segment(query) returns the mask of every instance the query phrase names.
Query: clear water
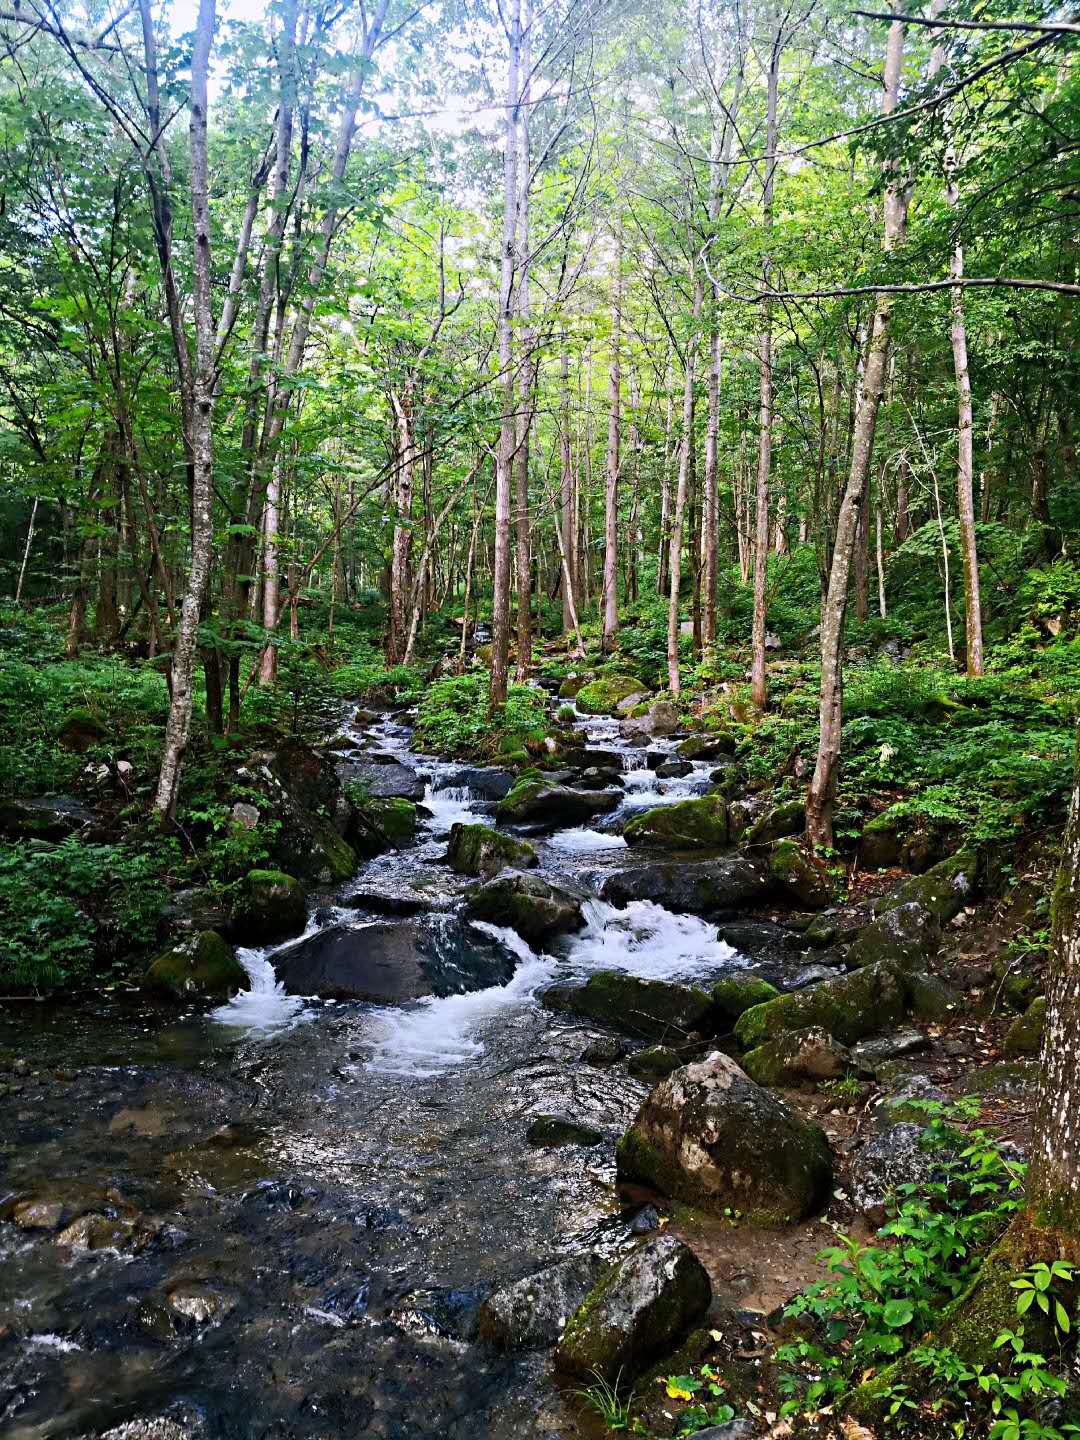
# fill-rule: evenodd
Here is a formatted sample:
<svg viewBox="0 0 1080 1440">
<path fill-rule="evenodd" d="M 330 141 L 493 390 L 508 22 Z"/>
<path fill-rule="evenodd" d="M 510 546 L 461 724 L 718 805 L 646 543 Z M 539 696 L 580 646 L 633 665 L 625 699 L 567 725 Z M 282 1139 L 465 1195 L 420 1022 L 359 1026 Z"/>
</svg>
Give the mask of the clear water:
<svg viewBox="0 0 1080 1440">
<path fill-rule="evenodd" d="M 543 1354 L 497 1355 L 469 1344 L 469 1319 L 481 1294 L 567 1252 L 616 1210 L 611 1147 L 646 1093 L 621 1067 L 602 1071 L 581 1061 L 589 1027 L 543 1009 L 537 997 L 548 984 L 615 967 L 646 977 L 709 977 L 744 963 L 707 923 L 642 902 L 622 910 L 591 900 L 584 930 L 540 955 L 511 933 L 490 931 L 517 957 L 513 977 L 504 985 L 389 1008 L 322 1003 L 283 993 L 268 950 L 241 950 L 252 990 L 209 1012 L 152 1009 L 139 997 L 120 997 L 75 1011 L 36 1005 L 0 1015 L 0 1050 L 24 1055 L 32 1068 L 0 1105 L 0 1192 L 62 1199 L 73 1209 L 139 1215 L 153 1236 L 145 1246 L 81 1252 L 57 1245 L 53 1236 L 0 1223 L 0 1433 L 15 1440 L 91 1435 L 130 1418 L 160 1416 L 179 1402 L 199 1409 L 213 1438 L 380 1436 L 401 1440 L 495 1440 L 575 1432 Z M 357 738 L 421 766 L 430 777 L 424 832 L 415 848 L 370 862 L 319 919 L 364 924 L 356 896 L 402 887 L 447 910 L 462 887 L 440 862 L 451 823 L 484 818 L 448 764 L 409 756 L 409 726 L 393 716 Z M 624 814 L 689 790 L 634 767 L 626 772 L 627 803 L 615 816 L 538 842 L 544 871 L 586 884 L 598 865 L 619 862 Z M 596 1149 L 533 1150 L 524 1139 L 532 1117 L 569 1111 L 610 1137 Z M 185 1319 L 168 1298 L 181 1285 L 210 1295 L 216 1307 L 206 1324 Z M 624 750 L 616 725 L 589 720 L 591 743 Z"/>
</svg>

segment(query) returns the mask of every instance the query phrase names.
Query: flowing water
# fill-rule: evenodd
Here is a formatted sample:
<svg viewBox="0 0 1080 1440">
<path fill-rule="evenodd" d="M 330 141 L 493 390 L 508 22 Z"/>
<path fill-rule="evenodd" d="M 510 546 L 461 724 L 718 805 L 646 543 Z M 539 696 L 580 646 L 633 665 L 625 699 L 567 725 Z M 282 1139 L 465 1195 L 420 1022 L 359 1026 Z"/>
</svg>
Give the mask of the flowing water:
<svg viewBox="0 0 1080 1440">
<path fill-rule="evenodd" d="M 476 926 L 513 968 L 508 983 L 426 998 L 395 1008 L 306 1000 L 283 992 L 267 950 L 240 950 L 252 989 L 212 1011 L 166 1012 L 129 997 L 68 1010 L 23 1003 L 0 1017 L 0 1055 L 19 1056 L 0 1107 L 0 1198 L 29 1194 L 77 1216 L 89 1206 L 112 1221 L 101 1233 L 43 1232 L 0 1223 L 0 1434 L 24 1440 L 96 1434 L 130 1418 L 169 1415 L 209 1437 L 546 1437 L 578 1434 L 542 1354 L 501 1355 L 471 1342 L 476 1305 L 486 1292 L 582 1245 L 626 1243 L 614 1182 L 613 1145 L 646 1091 L 621 1068 L 597 1069 L 579 1058 L 594 1031 L 537 1003 L 542 989 L 606 966 L 653 978 L 713 976 L 743 962 L 708 923 L 640 901 L 621 910 L 593 899 L 584 930 L 541 955 L 511 932 Z M 452 823 L 490 819 L 490 805 L 461 783 L 459 766 L 409 754 L 409 725 L 393 717 L 354 739 L 410 763 L 428 778 L 424 829 L 415 847 L 372 860 L 331 902 L 313 908 L 307 936 L 328 924 L 373 925 L 405 897 L 426 911 L 419 925 L 449 925 L 464 885 L 440 863 Z M 620 827 L 632 813 L 706 789 L 708 765 L 677 781 L 657 781 L 609 721 L 585 721 L 591 743 L 624 755 L 625 800 L 613 817 L 538 841 L 543 872 L 593 888 L 599 874 L 626 859 Z M 604 1131 L 608 1141 L 592 1148 L 532 1149 L 524 1138 L 532 1117 L 565 1112 Z"/>
</svg>

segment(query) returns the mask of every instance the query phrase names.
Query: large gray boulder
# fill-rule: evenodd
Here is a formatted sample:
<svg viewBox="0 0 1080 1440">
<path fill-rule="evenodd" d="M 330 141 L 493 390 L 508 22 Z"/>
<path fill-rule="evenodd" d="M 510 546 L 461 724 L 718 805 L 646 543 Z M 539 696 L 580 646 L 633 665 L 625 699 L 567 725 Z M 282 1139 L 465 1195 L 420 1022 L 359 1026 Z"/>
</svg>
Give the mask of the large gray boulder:
<svg viewBox="0 0 1080 1440">
<path fill-rule="evenodd" d="M 902 976 L 886 961 L 847 974 L 748 1008 L 736 1021 L 734 1034 L 743 1051 L 751 1050 L 789 1031 L 820 1027 L 846 1046 L 898 1023 L 906 1012 L 908 993 Z"/>
<path fill-rule="evenodd" d="M 460 993 L 508 983 L 516 964 L 510 951 L 447 916 L 434 915 L 425 920 L 379 922 L 362 926 L 336 925 L 272 955 L 273 964 L 284 989 L 291 994 L 343 1000 L 361 1000 L 379 1004 L 398 1004 L 424 996 Z"/>
<path fill-rule="evenodd" d="M 918 902 L 908 901 L 888 909 L 858 934 L 847 955 L 848 964 L 857 967 L 887 962 L 907 971 L 924 969 L 928 959 L 935 955 L 940 946 L 941 932 L 940 923 L 932 913 Z"/>
<path fill-rule="evenodd" d="M 919 1145 L 923 1127 L 915 1123 L 900 1123 L 889 1128 L 868 1143 L 857 1155 L 851 1166 L 852 1199 L 856 1210 L 874 1224 L 884 1224 L 888 1201 L 902 1185 L 923 1183 L 930 1179 L 933 1169 L 932 1156 Z"/>
<path fill-rule="evenodd" d="M 708 1275 L 691 1249 L 671 1235 L 665 1235 L 645 1242 L 608 1271 L 569 1319 L 555 1352 L 556 1367 L 562 1372 L 587 1379 L 598 1375 L 611 1382 L 631 1379 L 669 1351 L 707 1311 L 713 1297 Z"/>
<path fill-rule="evenodd" d="M 586 1252 L 571 1256 L 496 1291 L 481 1305 L 478 1315 L 478 1336 L 502 1349 L 547 1348 L 559 1340 L 569 1319 L 609 1267 L 609 1263 L 596 1254 Z"/>
<path fill-rule="evenodd" d="M 595 816 L 613 811 L 622 800 L 622 791 L 617 789 L 599 790 L 571 787 L 539 780 L 519 783 L 495 808 L 499 821 L 542 826 L 567 826 L 578 825 Z"/>
<path fill-rule="evenodd" d="M 373 799 L 403 799 L 415 802 L 423 799 L 426 791 L 426 782 L 417 772 L 399 762 L 389 763 L 367 763 L 361 762 L 345 762 L 342 772 L 344 779 L 357 785 Z"/>
<path fill-rule="evenodd" d="M 768 895 L 772 883 L 761 866 L 744 856 L 730 855 L 707 860 L 647 863 L 616 870 L 606 877 L 600 887 L 600 897 L 618 906 L 636 900 L 649 900 L 673 910 L 707 917 L 758 903 Z"/>
<path fill-rule="evenodd" d="M 653 1090 L 617 1147 L 618 1175 L 625 1180 L 645 1182 L 670 1197 L 713 1210 L 737 1210 L 753 1223 L 771 1226 L 794 1222 L 819 1209 L 831 1191 L 832 1161 L 828 1143 L 821 1129 L 806 1123 L 774 1094 L 751 1081 L 733 1060 L 719 1052 L 675 1072 Z"/>
</svg>

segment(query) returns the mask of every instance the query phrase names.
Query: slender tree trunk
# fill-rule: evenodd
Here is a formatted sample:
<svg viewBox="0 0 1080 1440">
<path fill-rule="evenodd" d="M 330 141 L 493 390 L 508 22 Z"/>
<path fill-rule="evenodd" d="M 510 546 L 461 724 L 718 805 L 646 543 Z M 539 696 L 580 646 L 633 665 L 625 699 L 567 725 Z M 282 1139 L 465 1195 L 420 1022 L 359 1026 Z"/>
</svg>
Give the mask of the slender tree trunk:
<svg viewBox="0 0 1080 1440">
<path fill-rule="evenodd" d="M 881 503 L 875 508 L 876 541 L 875 548 L 878 591 L 879 614 L 882 619 L 887 617 L 886 596 L 884 570 Z"/>
<path fill-rule="evenodd" d="M 669 585 L 667 655 L 669 688 L 674 697 L 680 694 L 679 648 L 680 629 L 679 608 L 684 516 L 693 473 L 696 356 L 703 299 L 703 282 L 696 274 L 693 281 L 693 300 L 692 327 L 686 348 L 683 402 L 683 427 L 678 476 L 669 546 Z"/>
<path fill-rule="evenodd" d="M 172 693 L 154 809 L 162 820 L 175 817 L 182 760 L 189 739 L 192 710 L 194 665 L 200 618 L 208 584 L 213 540 L 212 512 L 214 347 L 214 330 L 211 306 L 211 253 L 207 138 L 209 61 L 216 21 L 216 0 L 200 0 L 191 64 L 190 126 L 191 198 L 194 249 L 192 301 L 196 336 L 196 360 L 191 410 L 193 473 L 191 566 L 172 660 Z"/>
<path fill-rule="evenodd" d="M 762 318 L 758 346 L 759 372 L 759 432 L 754 559 L 754 594 L 752 624 L 751 696 L 754 707 L 763 712 L 767 705 L 766 651 L 766 587 L 769 546 L 769 490 L 771 471 L 773 391 L 770 303 L 766 300 L 761 307 Z M 777 18 L 771 49 L 767 85 L 766 130 L 766 155 L 762 196 L 762 222 L 766 252 L 764 267 L 764 283 L 767 290 L 771 283 L 771 267 L 768 252 L 772 232 L 777 136 L 777 110 L 780 58 L 782 47 L 782 22 Z"/>
<path fill-rule="evenodd" d="M 967 674 L 971 676 L 983 675 L 984 668 L 980 585 L 973 490 L 973 411 L 968 359 L 965 308 L 962 287 L 956 286 L 951 295 L 951 339 L 957 388 L 958 435 L 957 503 L 964 576 Z M 950 271 L 952 278 L 963 279 L 964 261 L 962 242 L 958 238 L 953 248 Z M 947 189 L 949 203 L 954 209 L 958 202 L 958 191 L 954 180 L 950 177 Z"/>
<path fill-rule="evenodd" d="M 621 218 L 617 223 L 615 255 L 615 278 L 609 383 L 607 461 L 605 491 L 605 545 L 603 579 L 602 650 L 614 650 L 618 631 L 618 604 L 617 587 L 618 565 L 618 495 L 620 466 L 621 388 L 621 333 L 623 296 L 622 267 L 623 238 Z"/>
<path fill-rule="evenodd" d="M 576 627 L 576 600 L 575 593 L 576 573 L 575 536 L 575 470 L 573 464 L 571 440 L 571 413 L 569 379 L 569 359 L 565 329 L 563 330 L 560 363 L 561 405 L 560 430 L 561 503 L 562 513 L 562 543 L 560 547 L 562 569 L 563 631 L 567 632 Z"/>
<path fill-rule="evenodd" d="M 35 497 L 32 504 L 26 539 L 14 597 L 14 602 L 16 606 L 20 605 L 34 536 L 39 500 Z"/>
<path fill-rule="evenodd" d="M 521 413 L 517 423 L 517 442 L 514 460 L 515 478 L 515 526 L 517 582 L 517 651 L 516 678 L 521 684 L 527 680 L 531 666 L 532 633 L 531 622 L 531 551 L 529 489 L 530 437 L 536 368 L 533 352 L 535 337 L 530 327 L 529 269 L 528 260 L 530 244 L 530 129 L 532 0 L 524 0 L 521 41 L 522 106 L 519 127 L 519 155 L 518 248 L 521 264 L 517 311 L 525 353 L 521 376 Z"/>
<path fill-rule="evenodd" d="M 818 755 L 807 798 L 807 834 L 812 847 L 830 847 L 833 839 L 833 813 L 840 761 L 843 706 L 842 650 L 850 571 L 863 495 L 869 479 L 878 412 L 886 375 L 892 314 L 891 299 L 886 293 L 877 296 L 872 333 L 856 414 L 849 476 L 838 518 L 827 596 L 823 609 L 821 627 L 822 663 Z M 891 252 L 902 240 L 905 232 L 909 191 L 891 165 L 885 197 L 884 249 Z M 890 25 L 886 56 L 882 113 L 888 115 L 896 109 L 903 60 L 904 28 L 900 21 Z"/>
<path fill-rule="evenodd" d="M 262 623 L 268 638 L 261 654 L 259 668 L 259 685 L 265 687 L 272 686 L 276 682 L 277 666 L 277 646 L 273 642 L 279 624 L 280 604 L 279 549 L 283 451 L 278 451 L 266 495 L 263 525 L 262 605 Z"/>
<path fill-rule="evenodd" d="M 664 389 L 666 401 L 664 454 L 661 475 L 661 487 L 659 529 L 658 594 L 663 595 L 668 591 L 668 566 L 670 546 L 671 470 L 674 454 L 674 402 L 672 352 L 669 347 L 665 370 Z"/>
<path fill-rule="evenodd" d="M 391 395 L 397 430 L 397 467 L 392 486 L 396 519 L 392 547 L 388 612 L 389 620 L 386 644 L 386 656 L 388 665 L 396 665 L 402 661 L 406 645 L 406 605 L 412 544 L 412 515 L 416 452 L 413 409 L 413 385 L 409 380 L 400 395 L 395 390 Z"/>
<path fill-rule="evenodd" d="M 513 338 L 516 256 L 518 181 L 517 173 L 521 47 L 521 0 L 508 0 L 508 69 L 504 166 L 504 204 L 498 327 L 502 409 L 499 441 L 496 454 L 495 541 L 493 588 L 493 634 L 490 691 L 491 709 L 506 702 L 510 632 L 510 564 L 512 469 L 517 437 L 516 430 Z"/>
</svg>

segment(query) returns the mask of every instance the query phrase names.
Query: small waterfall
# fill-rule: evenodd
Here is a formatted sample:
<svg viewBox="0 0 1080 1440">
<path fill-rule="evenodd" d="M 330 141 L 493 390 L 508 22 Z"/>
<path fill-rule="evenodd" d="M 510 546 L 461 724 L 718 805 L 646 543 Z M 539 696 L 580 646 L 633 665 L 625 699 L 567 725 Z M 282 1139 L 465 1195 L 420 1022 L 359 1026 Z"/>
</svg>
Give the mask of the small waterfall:
<svg viewBox="0 0 1080 1440">
<path fill-rule="evenodd" d="M 430 828 L 437 833 L 448 832 L 454 823 L 492 823 L 489 817 L 476 813 L 473 808 L 482 798 L 476 791 L 467 786 L 452 785 L 437 789 L 434 782 L 428 782 L 422 804 L 431 812 Z"/>
</svg>

